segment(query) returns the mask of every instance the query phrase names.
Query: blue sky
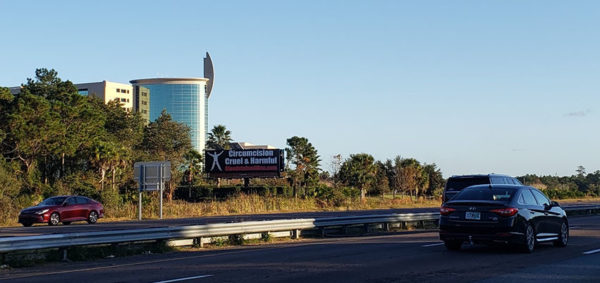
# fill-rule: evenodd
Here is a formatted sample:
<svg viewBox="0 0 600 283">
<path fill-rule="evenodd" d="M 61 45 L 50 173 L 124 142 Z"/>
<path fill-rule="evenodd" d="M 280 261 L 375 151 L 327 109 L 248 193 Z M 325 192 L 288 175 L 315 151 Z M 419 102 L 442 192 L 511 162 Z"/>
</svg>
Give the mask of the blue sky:
<svg viewBox="0 0 600 283">
<path fill-rule="evenodd" d="M 77 83 L 106 80 L 126 83 L 133 79 L 157 77 L 195 77 L 203 75 L 202 58 L 209 51 L 215 65 L 215 85 L 209 103 L 209 127 L 222 123 L 232 131 L 234 140 L 285 147 L 285 140 L 294 135 L 308 137 L 321 155 L 323 169 L 330 169 L 331 155 L 367 152 L 381 161 L 399 155 L 438 165 L 446 177 L 454 174 L 489 173 L 556 175 L 573 175 L 577 166 L 582 165 L 590 172 L 600 169 L 599 95 L 600 71 L 600 2 L 596 1 L 100 1 L 0 1 L 0 37 L 0 86 L 16 86 L 33 76 L 37 67 L 55 68 L 61 77 Z"/>
</svg>

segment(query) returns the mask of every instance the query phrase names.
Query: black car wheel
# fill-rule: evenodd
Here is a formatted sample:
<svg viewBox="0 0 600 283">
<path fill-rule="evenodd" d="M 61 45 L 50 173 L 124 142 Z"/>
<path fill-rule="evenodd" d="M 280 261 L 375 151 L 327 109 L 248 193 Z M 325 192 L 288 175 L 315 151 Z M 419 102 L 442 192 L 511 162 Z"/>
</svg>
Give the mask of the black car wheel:
<svg viewBox="0 0 600 283">
<path fill-rule="evenodd" d="M 554 245 L 559 247 L 563 247 L 567 246 L 568 242 L 569 235 L 569 231 L 568 224 L 564 221 L 561 226 L 561 228 L 559 238 L 558 240 L 554 242 Z"/>
<path fill-rule="evenodd" d="M 55 212 L 51 214 L 50 217 L 48 224 L 51 226 L 57 225 L 60 221 L 60 217 L 58 213 Z"/>
<path fill-rule="evenodd" d="M 97 222 L 98 218 L 98 213 L 94 211 L 91 211 L 89 214 L 87 222 L 90 224 L 93 224 Z"/>
<path fill-rule="evenodd" d="M 31 222 L 24 222 L 21 224 L 25 227 L 29 227 L 32 226 L 33 223 Z"/>
<path fill-rule="evenodd" d="M 447 249 L 450 250 L 460 250 L 460 249 L 462 245 L 463 241 L 449 240 L 445 240 L 444 243 Z"/>
<path fill-rule="evenodd" d="M 533 227 L 531 224 L 527 224 L 527 226 L 525 230 L 524 241 L 523 247 L 523 251 L 527 253 L 531 253 L 534 251 L 535 247 L 535 235 Z"/>
</svg>

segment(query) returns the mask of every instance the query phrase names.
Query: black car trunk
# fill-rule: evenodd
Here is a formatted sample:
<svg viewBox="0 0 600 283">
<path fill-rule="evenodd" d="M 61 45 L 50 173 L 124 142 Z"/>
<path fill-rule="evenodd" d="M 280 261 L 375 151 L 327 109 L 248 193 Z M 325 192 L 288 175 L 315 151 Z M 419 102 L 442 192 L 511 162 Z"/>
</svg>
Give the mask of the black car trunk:
<svg viewBox="0 0 600 283">
<path fill-rule="evenodd" d="M 448 216 L 449 221 L 460 222 L 466 225 L 479 225 L 487 223 L 491 224 L 500 222 L 501 218 L 503 218 L 496 213 L 490 210 L 501 209 L 508 207 L 507 206 L 506 202 L 492 201 L 475 201 L 472 200 L 468 201 L 452 201 L 445 204 L 445 206 L 454 209 Z"/>
</svg>

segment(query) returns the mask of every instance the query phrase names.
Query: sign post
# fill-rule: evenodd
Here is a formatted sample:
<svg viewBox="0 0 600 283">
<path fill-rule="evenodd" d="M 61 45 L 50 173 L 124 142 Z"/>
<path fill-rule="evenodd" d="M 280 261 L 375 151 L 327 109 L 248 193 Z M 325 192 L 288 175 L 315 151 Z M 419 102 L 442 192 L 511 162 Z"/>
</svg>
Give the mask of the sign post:
<svg viewBox="0 0 600 283">
<path fill-rule="evenodd" d="M 139 189 L 139 193 L 138 216 L 138 220 L 142 221 L 142 198 L 143 186 L 144 182 L 139 182 L 140 186 Z M 144 165 L 140 165 L 140 180 L 144 180 Z"/>
<path fill-rule="evenodd" d="M 171 165 L 169 161 L 155 161 L 153 162 L 136 162 L 134 166 L 134 178 L 139 184 L 139 196 L 138 219 L 142 220 L 142 196 L 144 191 L 159 191 L 160 199 L 159 218 L 163 219 L 163 200 L 164 182 L 169 181 L 171 177 L 170 171 Z"/>
<path fill-rule="evenodd" d="M 160 166 L 159 175 L 158 181 L 159 179 L 160 193 L 160 199 L 159 216 L 161 220 L 163 217 L 163 186 L 164 182 L 162 182 L 163 178 L 163 165 L 161 162 Z"/>
</svg>

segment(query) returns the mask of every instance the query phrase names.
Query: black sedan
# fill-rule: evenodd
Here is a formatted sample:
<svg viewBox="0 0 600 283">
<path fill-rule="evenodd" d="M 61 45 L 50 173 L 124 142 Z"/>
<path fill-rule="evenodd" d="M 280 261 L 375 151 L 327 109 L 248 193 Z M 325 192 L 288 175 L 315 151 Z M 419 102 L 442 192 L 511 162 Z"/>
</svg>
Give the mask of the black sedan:
<svg viewBox="0 0 600 283">
<path fill-rule="evenodd" d="M 449 250 L 459 250 L 464 242 L 479 243 L 505 243 L 518 245 L 526 252 L 533 252 L 536 244 L 544 242 L 552 242 L 556 246 L 563 247 L 567 245 L 569 234 L 568 220 L 565 212 L 557 202 L 551 201 L 540 191 L 532 187 L 519 185 L 475 185 L 463 190 L 451 200 L 442 205 L 440 209 L 440 238 Z"/>
</svg>

